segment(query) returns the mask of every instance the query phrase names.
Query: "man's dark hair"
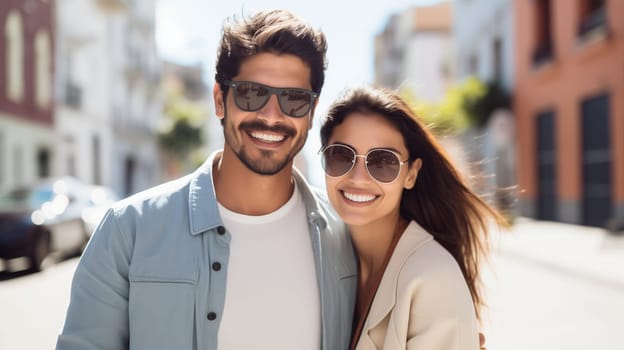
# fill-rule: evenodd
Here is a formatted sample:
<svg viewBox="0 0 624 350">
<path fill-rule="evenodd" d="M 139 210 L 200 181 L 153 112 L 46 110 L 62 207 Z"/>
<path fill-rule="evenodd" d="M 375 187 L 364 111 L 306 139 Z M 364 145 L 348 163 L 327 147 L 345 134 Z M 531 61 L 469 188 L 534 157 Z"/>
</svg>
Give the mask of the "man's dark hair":
<svg viewBox="0 0 624 350">
<path fill-rule="evenodd" d="M 250 57 L 259 53 L 289 54 L 297 56 L 305 62 L 311 70 L 310 83 L 313 91 L 320 93 L 324 82 L 327 46 L 324 34 L 319 30 L 312 27 L 301 18 L 286 10 L 265 10 L 256 13 L 249 18 L 235 19 L 224 25 L 221 39 L 217 54 L 216 70 L 215 79 L 226 96 L 227 87 L 224 82 L 238 75 L 241 64 Z"/>
</svg>

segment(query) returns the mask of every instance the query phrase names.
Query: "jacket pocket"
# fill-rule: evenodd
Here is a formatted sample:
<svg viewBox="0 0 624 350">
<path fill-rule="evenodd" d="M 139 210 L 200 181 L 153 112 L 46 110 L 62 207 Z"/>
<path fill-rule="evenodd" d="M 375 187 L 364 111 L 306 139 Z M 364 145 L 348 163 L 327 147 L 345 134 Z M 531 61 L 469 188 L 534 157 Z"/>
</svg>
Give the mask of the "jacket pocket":
<svg viewBox="0 0 624 350">
<path fill-rule="evenodd" d="M 191 349 L 193 342 L 196 294 L 198 275 L 198 269 L 194 266 L 185 268 L 179 265 L 159 263 L 161 264 L 142 264 L 131 269 L 129 278 L 130 282 L 129 307 L 130 349 Z"/>
</svg>

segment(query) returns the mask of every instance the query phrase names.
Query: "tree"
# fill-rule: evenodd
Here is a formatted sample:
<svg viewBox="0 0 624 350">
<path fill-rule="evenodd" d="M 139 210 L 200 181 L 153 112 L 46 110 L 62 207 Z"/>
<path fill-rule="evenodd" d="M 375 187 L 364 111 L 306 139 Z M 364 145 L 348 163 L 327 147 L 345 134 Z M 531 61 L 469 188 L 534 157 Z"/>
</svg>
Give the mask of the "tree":
<svg viewBox="0 0 624 350">
<path fill-rule="evenodd" d="M 441 135 L 453 133 L 463 130 L 470 126 L 481 129 L 486 125 L 492 112 L 498 108 L 510 108 L 510 97 L 497 83 L 485 83 L 474 77 L 470 77 L 461 83 L 451 87 L 440 102 L 423 101 L 417 98 L 410 89 L 402 89 L 399 94 L 407 101 L 424 123 L 430 127 L 435 133 Z"/>
<path fill-rule="evenodd" d="M 472 96 L 467 96 L 463 103 L 463 109 L 465 110 L 471 125 L 479 129 L 483 129 L 487 124 L 493 112 L 500 108 L 510 109 L 511 105 L 511 99 L 508 93 L 503 89 L 501 85 L 495 82 L 489 82 L 486 84 L 481 83 L 483 87 L 480 94 Z"/>
<path fill-rule="evenodd" d="M 169 166 L 175 168 L 169 172 L 173 176 L 179 175 L 180 170 L 184 170 L 192 164 L 193 154 L 203 144 L 202 129 L 202 125 L 205 120 L 206 113 L 201 106 L 187 99 L 179 93 L 170 92 L 166 97 L 165 103 L 164 118 L 158 134 L 158 141 L 161 148 L 166 155 Z"/>
<path fill-rule="evenodd" d="M 431 128 L 433 132 L 439 135 L 451 134 L 462 130 L 469 126 L 471 119 L 465 107 L 467 100 L 476 99 L 484 93 L 484 86 L 480 81 L 474 78 L 470 78 L 460 84 L 451 87 L 440 102 L 427 101 L 418 99 L 410 89 L 402 89 L 399 93 L 410 105 L 422 121 Z"/>
</svg>

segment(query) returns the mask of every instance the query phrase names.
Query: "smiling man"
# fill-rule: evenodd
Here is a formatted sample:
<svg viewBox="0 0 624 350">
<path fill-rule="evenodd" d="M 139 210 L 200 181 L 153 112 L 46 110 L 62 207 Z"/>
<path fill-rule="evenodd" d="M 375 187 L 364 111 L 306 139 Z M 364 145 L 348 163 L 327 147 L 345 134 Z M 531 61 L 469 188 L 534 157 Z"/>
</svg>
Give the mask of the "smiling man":
<svg viewBox="0 0 624 350">
<path fill-rule="evenodd" d="M 225 138 L 224 150 L 214 153 L 195 173 L 126 199 L 113 207 L 96 230 L 76 270 L 66 322 L 56 349 L 346 349 L 350 341 L 357 268 L 351 243 L 343 225 L 331 211 L 325 198 L 310 187 L 293 166 L 293 159 L 305 143 L 324 78 L 326 43 L 322 33 L 288 11 L 265 11 L 225 24 L 218 54 L 214 95 L 216 114 L 221 119 Z"/>
</svg>

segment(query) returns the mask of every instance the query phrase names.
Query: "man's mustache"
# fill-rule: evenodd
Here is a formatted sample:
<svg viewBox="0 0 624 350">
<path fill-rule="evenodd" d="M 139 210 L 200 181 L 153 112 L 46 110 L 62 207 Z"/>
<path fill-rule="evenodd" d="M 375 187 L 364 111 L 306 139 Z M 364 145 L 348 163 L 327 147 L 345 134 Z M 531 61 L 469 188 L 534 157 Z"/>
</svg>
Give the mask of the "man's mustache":
<svg viewBox="0 0 624 350">
<path fill-rule="evenodd" d="M 296 130 L 288 127 L 281 124 L 277 124 L 272 126 L 267 125 L 261 121 L 255 120 L 256 121 L 242 122 L 239 126 L 240 131 L 265 131 L 284 134 L 293 138 L 296 134 Z"/>
</svg>

